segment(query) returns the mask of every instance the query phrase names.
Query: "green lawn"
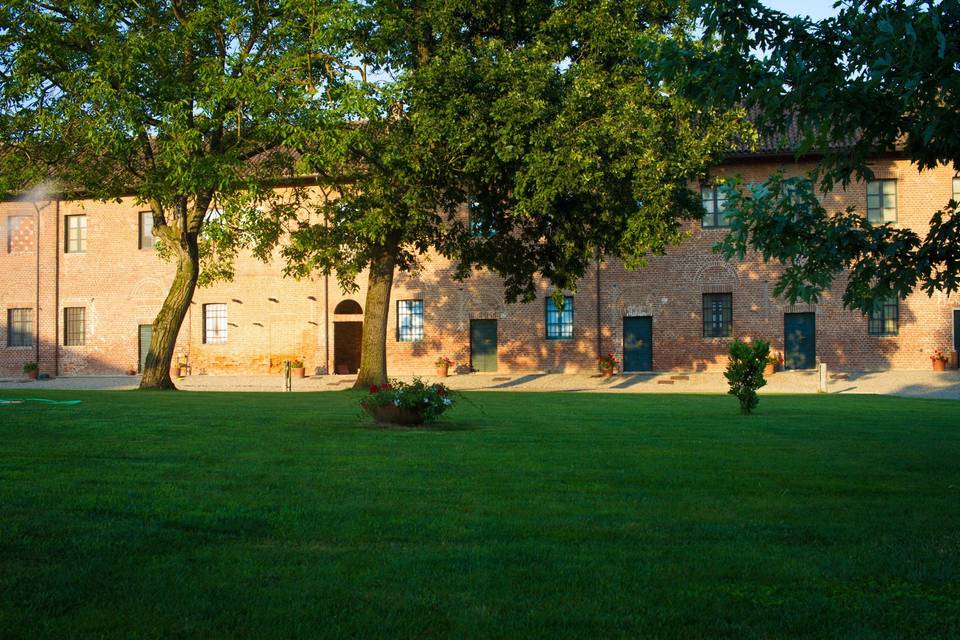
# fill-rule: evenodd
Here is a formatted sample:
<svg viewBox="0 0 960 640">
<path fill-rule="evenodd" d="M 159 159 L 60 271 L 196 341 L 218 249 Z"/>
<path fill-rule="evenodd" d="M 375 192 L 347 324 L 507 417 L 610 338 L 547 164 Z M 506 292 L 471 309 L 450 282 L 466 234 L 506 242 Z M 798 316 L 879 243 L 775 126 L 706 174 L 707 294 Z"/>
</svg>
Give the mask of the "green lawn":
<svg viewBox="0 0 960 640">
<path fill-rule="evenodd" d="M 468 393 L 439 430 L 380 430 L 359 415 L 356 394 L 243 394 L 50 391 L 44 397 L 83 399 L 79 406 L 0 405 L 0 637 L 377 637 L 954 638 L 960 636 L 960 403 L 856 396 L 762 397 L 758 415 L 741 418 L 731 396 Z M 0 390 L 0 399 L 26 394 Z"/>
</svg>

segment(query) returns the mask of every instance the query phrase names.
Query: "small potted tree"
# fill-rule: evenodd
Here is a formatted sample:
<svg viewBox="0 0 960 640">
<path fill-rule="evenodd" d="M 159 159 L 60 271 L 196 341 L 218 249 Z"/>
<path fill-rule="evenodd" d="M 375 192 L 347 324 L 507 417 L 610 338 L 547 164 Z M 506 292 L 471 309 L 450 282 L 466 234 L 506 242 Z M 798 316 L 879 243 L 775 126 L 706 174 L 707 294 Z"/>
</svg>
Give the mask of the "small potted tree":
<svg viewBox="0 0 960 640">
<path fill-rule="evenodd" d="M 291 373 L 292 378 L 305 378 L 305 369 L 303 361 L 300 359 L 296 359 L 289 362 Z"/>
<path fill-rule="evenodd" d="M 598 364 L 602 377 L 610 377 L 613 375 L 619 364 L 617 358 L 611 353 L 597 357 Z"/>
<path fill-rule="evenodd" d="M 441 356 L 435 363 L 437 376 L 442 377 L 447 377 L 449 373 L 449 368 L 455 364 L 453 361 L 445 356 Z"/>
<path fill-rule="evenodd" d="M 945 371 L 948 357 L 939 349 L 934 349 L 934 350 L 930 357 L 933 365 L 933 370 L 939 372 Z"/>
<path fill-rule="evenodd" d="M 23 365 L 23 372 L 27 378 L 31 379 L 36 380 L 38 376 L 38 364 L 35 362 L 28 362 Z"/>
</svg>

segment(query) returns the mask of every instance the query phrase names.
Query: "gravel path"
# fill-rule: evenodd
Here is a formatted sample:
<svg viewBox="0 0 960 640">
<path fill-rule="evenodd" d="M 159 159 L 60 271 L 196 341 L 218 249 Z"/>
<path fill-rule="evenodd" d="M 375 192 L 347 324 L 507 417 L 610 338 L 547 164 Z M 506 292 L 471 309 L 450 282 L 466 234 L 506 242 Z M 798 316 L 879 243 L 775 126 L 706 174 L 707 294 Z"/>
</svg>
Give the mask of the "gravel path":
<svg viewBox="0 0 960 640">
<path fill-rule="evenodd" d="M 450 376 L 442 381 L 453 389 L 470 390 L 542 391 L 638 393 L 726 393 L 727 385 L 722 373 L 673 373 L 615 375 L 609 378 L 580 374 L 474 374 Z M 884 371 L 879 372 L 832 373 L 827 392 L 879 394 L 929 398 L 960 399 L 960 371 L 937 373 L 930 371 Z M 0 388 L 41 391 L 45 389 L 110 390 L 135 389 L 140 379 L 135 376 L 91 376 L 87 377 L 63 377 L 46 381 L 28 381 L 13 379 L 0 379 Z M 178 381 L 179 388 L 192 391 L 282 391 L 282 377 L 277 376 L 191 376 Z M 760 393 L 817 393 L 817 376 L 815 371 L 779 372 L 772 377 Z M 329 391 L 349 388 L 353 381 L 353 376 L 322 376 L 293 380 L 293 391 Z M 433 376 L 423 376 L 428 381 L 441 380 Z"/>
</svg>

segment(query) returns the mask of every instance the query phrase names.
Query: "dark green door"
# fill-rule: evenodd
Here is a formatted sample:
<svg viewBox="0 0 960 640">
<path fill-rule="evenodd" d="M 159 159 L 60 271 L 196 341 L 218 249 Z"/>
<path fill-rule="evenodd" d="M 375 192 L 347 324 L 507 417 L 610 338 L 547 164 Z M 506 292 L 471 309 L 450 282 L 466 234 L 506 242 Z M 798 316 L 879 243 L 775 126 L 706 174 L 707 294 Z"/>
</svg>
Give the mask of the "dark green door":
<svg viewBox="0 0 960 640">
<path fill-rule="evenodd" d="M 470 336 L 471 366 L 474 370 L 482 372 L 497 372 L 497 320 L 470 320 Z"/>
<path fill-rule="evenodd" d="M 953 310 L 953 332 L 954 336 L 953 340 L 954 346 L 954 350 L 960 353 L 960 309 Z"/>
<path fill-rule="evenodd" d="M 139 372 L 143 372 L 145 366 L 147 354 L 148 354 L 152 337 L 152 325 L 139 325 Z"/>
<path fill-rule="evenodd" d="M 807 369 L 816 367 L 815 313 L 786 313 L 784 317 L 785 348 L 784 357 L 784 368 L 789 369 Z"/>
<path fill-rule="evenodd" d="M 624 340 L 623 363 L 624 372 L 647 371 L 652 371 L 652 316 L 638 316 L 636 317 L 624 317 L 623 322 L 623 336 Z"/>
</svg>

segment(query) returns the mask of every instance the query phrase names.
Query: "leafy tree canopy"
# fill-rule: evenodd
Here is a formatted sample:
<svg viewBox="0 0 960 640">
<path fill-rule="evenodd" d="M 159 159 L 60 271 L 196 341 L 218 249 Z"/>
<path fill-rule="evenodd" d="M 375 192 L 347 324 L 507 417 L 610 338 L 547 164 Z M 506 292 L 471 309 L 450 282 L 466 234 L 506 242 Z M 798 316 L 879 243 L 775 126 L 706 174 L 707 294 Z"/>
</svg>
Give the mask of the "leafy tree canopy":
<svg viewBox="0 0 960 640">
<path fill-rule="evenodd" d="M 945 202 L 931 216 L 929 232 L 867 222 L 863 210 L 825 211 L 817 193 L 874 176 L 869 161 L 885 154 L 904 155 L 921 171 L 944 165 L 960 168 L 960 4 L 954 2 L 855 0 L 838 6 L 837 16 L 817 22 L 768 9 L 759 0 L 702 0 L 696 4 L 707 38 L 716 43 L 706 64 L 689 50 L 670 42 L 660 58 L 665 76 L 678 83 L 683 94 L 705 104 L 746 106 L 763 139 L 800 155 L 811 154 L 820 160 L 806 180 L 785 179 L 779 174 L 745 192 L 736 180 L 727 192 L 732 231 L 718 249 L 728 257 L 743 256 L 750 248 L 787 266 L 775 289 L 791 300 L 815 301 L 841 270 L 850 272 L 844 296 L 845 305 L 868 312 L 889 296 L 903 297 L 913 290 L 955 292 L 960 282 L 960 223 L 954 202 Z"/>
</svg>

